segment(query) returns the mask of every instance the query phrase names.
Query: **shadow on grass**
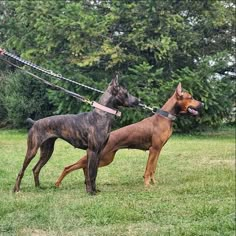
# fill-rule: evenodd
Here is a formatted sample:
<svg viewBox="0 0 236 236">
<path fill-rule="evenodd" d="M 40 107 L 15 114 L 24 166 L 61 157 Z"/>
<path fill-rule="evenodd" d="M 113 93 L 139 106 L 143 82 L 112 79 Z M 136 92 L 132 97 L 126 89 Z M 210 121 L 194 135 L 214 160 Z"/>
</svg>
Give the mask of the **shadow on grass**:
<svg viewBox="0 0 236 236">
<path fill-rule="evenodd" d="M 85 192 L 85 185 L 83 181 L 70 181 L 72 182 L 62 184 L 60 187 L 56 187 L 53 183 L 49 182 L 46 182 L 42 183 L 40 187 L 35 187 L 33 184 L 31 185 L 22 186 L 20 192 L 27 193 L 35 193 L 52 192 L 69 191 L 73 191 L 77 190 L 80 192 Z M 134 179 L 128 179 L 130 180 L 122 181 L 117 181 L 101 183 L 98 183 L 97 186 L 102 192 L 110 192 L 124 190 L 130 191 L 135 190 L 145 190 L 152 189 L 152 187 L 157 185 L 151 185 L 150 188 L 146 188 L 144 185 L 143 181 L 138 181 Z"/>
</svg>

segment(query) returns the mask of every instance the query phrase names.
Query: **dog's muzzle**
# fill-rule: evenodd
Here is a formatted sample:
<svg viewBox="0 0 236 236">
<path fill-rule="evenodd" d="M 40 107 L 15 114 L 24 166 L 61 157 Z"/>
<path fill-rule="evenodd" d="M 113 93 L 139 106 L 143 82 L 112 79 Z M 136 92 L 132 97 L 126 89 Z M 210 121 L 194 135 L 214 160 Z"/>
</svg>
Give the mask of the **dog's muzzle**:
<svg viewBox="0 0 236 236">
<path fill-rule="evenodd" d="M 140 102 L 138 98 L 135 97 L 130 95 L 129 100 L 129 106 L 134 107 L 134 106 L 138 106 Z"/>
<path fill-rule="evenodd" d="M 198 109 L 202 108 L 204 105 L 204 103 L 200 103 L 199 106 L 195 107 L 189 106 L 187 109 L 188 112 L 193 115 L 196 116 L 199 114 Z"/>
</svg>

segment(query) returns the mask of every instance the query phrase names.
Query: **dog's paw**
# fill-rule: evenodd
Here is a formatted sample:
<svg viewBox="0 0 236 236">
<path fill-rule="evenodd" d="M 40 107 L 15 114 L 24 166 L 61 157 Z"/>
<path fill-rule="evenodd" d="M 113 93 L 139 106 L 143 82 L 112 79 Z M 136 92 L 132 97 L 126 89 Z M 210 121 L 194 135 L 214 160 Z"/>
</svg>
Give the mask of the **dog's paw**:
<svg viewBox="0 0 236 236">
<path fill-rule="evenodd" d="M 55 185 L 56 188 L 59 188 L 60 187 L 60 183 L 56 182 Z"/>
<path fill-rule="evenodd" d="M 150 176 L 146 176 L 145 178 L 144 176 L 144 183 L 145 187 L 148 187 L 146 188 L 150 187 L 150 184 L 151 180 Z"/>
<path fill-rule="evenodd" d="M 97 193 L 97 191 L 91 191 L 87 192 L 89 196 L 95 196 Z"/>
<path fill-rule="evenodd" d="M 156 183 L 156 181 L 154 177 L 152 177 L 151 180 L 150 184 L 151 183 L 153 185 L 157 184 Z"/>
<path fill-rule="evenodd" d="M 20 189 L 15 186 L 12 191 L 14 193 L 19 193 L 20 191 Z"/>
</svg>

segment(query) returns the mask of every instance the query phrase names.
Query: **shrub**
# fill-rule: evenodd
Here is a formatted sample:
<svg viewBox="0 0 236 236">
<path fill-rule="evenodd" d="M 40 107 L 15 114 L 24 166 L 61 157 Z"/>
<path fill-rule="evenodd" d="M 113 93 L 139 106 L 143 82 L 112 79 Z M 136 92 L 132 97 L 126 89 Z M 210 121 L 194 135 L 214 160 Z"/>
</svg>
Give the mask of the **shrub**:
<svg viewBox="0 0 236 236">
<path fill-rule="evenodd" d="M 1 106 L 1 111 L 6 118 L 6 115 L 8 120 L 12 125 L 14 127 L 21 127 L 25 125 L 25 119 L 29 117 L 35 119 L 39 119 L 46 116 L 52 114 L 52 106 L 48 99 L 46 86 L 37 81 L 33 80 L 22 74 L 18 73 L 10 73 L 12 74 L 7 74 L 4 78 L 2 82 L 3 87 L 1 87 L 2 96 L 0 97 L 0 101 L 2 101 Z"/>
</svg>

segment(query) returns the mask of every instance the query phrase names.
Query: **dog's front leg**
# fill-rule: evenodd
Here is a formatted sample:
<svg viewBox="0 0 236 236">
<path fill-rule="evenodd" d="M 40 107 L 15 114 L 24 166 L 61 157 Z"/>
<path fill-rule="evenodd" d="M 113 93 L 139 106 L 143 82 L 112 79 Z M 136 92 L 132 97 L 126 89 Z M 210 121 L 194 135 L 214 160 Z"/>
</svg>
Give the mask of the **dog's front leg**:
<svg viewBox="0 0 236 236">
<path fill-rule="evenodd" d="M 148 187 L 150 186 L 150 182 L 155 183 L 155 172 L 159 155 L 161 150 L 161 148 L 156 148 L 150 147 L 149 151 L 149 155 L 148 159 L 144 176 L 144 182 L 146 187 Z"/>
<path fill-rule="evenodd" d="M 86 188 L 86 190 L 89 194 L 94 195 L 96 194 L 96 179 L 98 168 L 99 160 L 98 155 L 99 157 L 98 152 L 88 149 L 87 152 L 87 156 L 88 160 L 87 169 Z"/>
</svg>

